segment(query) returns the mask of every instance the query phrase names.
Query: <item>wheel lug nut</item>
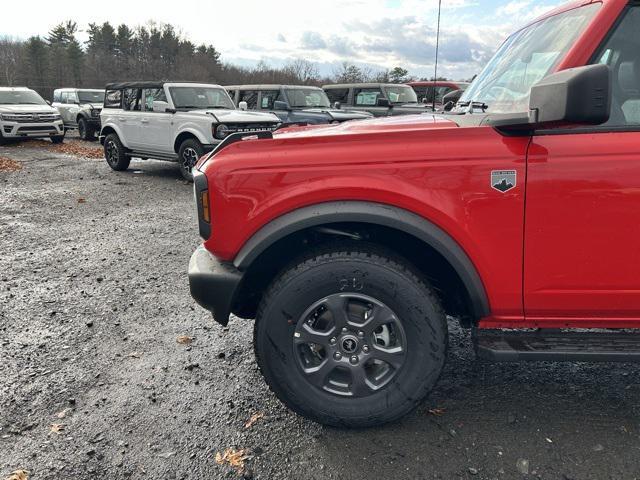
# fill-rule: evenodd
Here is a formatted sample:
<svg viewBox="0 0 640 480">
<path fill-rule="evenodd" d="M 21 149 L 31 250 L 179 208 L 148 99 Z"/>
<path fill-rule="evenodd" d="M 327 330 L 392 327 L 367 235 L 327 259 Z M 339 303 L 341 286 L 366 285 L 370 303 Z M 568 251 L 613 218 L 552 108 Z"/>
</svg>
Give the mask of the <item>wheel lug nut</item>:
<svg viewBox="0 0 640 480">
<path fill-rule="evenodd" d="M 330 343 L 331 345 L 335 345 L 337 341 L 338 340 L 334 337 L 330 339 Z"/>
<path fill-rule="evenodd" d="M 362 338 L 366 335 L 364 333 L 363 331 L 359 331 L 358 334 L 359 337 Z"/>
<path fill-rule="evenodd" d="M 348 328 L 347 327 L 343 327 L 342 329 L 342 333 L 346 333 L 348 332 Z"/>
<path fill-rule="evenodd" d="M 354 355 L 350 359 L 351 364 L 355 365 L 356 364 L 358 363 L 358 357 Z"/>
<path fill-rule="evenodd" d="M 365 344 L 362 348 L 362 351 L 365 353 L 369 353 L 369 347 L 366 345 Z"/>
<path fill-rule="evenodd" d="M 339 361 L 340 359 L 341 361 L 342 357 L 341 353 L 337 352 L 334 355 L 334 359 Z"/>
</svg>

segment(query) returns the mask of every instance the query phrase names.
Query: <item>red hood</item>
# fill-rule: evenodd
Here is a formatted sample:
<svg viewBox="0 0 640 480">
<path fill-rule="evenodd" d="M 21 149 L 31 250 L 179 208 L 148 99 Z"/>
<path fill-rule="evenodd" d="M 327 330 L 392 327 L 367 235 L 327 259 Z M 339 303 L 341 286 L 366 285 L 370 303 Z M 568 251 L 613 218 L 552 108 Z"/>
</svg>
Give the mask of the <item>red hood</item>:
<svg viewBox="0 0 640 480">
<path fill-rule="evenodd" d="M 456 127 L 455 123 L 440 116 L 426 114 L 408 115 L 377 118 L 365 120 L 358 120 L 346 122 L 338 125 L 327 125 L 303 127 L 294 128 L 283 130 L 274 134 L 274 139 L 307 137 L 330 136 L 356 134 L 385 133 L 408 131 L 418 131 Z"/>
</svg>

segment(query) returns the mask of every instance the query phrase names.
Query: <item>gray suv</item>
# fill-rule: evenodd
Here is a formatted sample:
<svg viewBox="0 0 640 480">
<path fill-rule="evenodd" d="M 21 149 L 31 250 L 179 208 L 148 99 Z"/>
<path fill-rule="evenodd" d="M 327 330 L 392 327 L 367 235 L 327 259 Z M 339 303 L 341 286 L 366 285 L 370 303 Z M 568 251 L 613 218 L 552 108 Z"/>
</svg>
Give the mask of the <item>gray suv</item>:
<svg viewBox="0 0 640 480">
<path fill-rule="evenodd" d="M 96 134 L 101 129 L 100 114 L 103 106 L 105 95 L 105 90 L 93 89 L 63 88 L 54 91 L 52 107 L 56 107 L 62 117 L 66 131 L 77 129 L 81 139 L 86 140 L 94 140 Z"/>
<path fill-rule="evenodd" d="M 350 120 L 360 120 L 373 117 L 369 112 L 331 108 L 330 102 L 322 88 L 309 86 L 275 85 L 243 85 L 225 87 L 235 104 L 241 109 L 271 112 L 278 116 L 284 125 L 289 124 L 323 124 L 340 123 Z"/>
<path fill-rule="evenodd" d="M 332 103 L 341 105 L 354 110 L 368 112 L 377 117 L 425 113 L 433 111 L 431 106 L 418 102 L 418 98 L 413 88 L 407 85 L 401 84 L 361 83 L 359 84 L 342 84 L 326 85 L 322 87 Z"/>
</svg>

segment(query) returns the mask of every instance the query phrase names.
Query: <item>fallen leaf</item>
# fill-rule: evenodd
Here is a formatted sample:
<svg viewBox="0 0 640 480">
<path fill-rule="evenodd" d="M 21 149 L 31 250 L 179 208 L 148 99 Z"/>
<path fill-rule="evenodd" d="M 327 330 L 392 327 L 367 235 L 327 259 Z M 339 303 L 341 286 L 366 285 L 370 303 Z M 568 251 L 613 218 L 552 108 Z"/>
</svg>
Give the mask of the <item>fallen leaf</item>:
<svg viewBox="0 0 640 480">
<path fill-rule="evenodd" d="M 55 433 L 59 435 L 65 430 L 65 424 L 53 423 L 50 428 L 50 433 Z"/>
<path fill-rule="evenodd" d="M 428 413 L 435 416 L 441 416 L 445 414 L 446 413 L 446 409 L 442 408 L 436 408 L 432 409 L 430 409 L 429 408 Z"/>
<path fill-rule="evenodd" d="M 22 164 L 12 159 L 5 157 L 0 157 L 0 171 L 18 171 L 22 169 Z"/>
<path fill-rule="evenodd" d="M 253 414 L 245 424 L 244 427 L 246 429 L 251 428 L 257 421 L 261 419 L 265 416 L 263 412 L 258 412 Z"/>
<path fill-rule="evenodd" d="M 218 451 L 215 456 L 215 460 L 218 465 L 228 465 L 240 474 L 243 474 L 245 470 L 244 462 L 248 457 L 247 453 L 245 449 L 235 450 L 236 449 L 227 448 L 222 455 Z"/>
<path fill-rule="evenodd" d="M 185 345 L 191 344 L 193 342 L 194 338 L 186 335 L 182 335 L 177 337 L 177 343 Z"/>
<path fill-rule="evenodd" d="M 25 470 L 19 470 L 15 471 L 9 475 L 6 480 L 28 480 L 28 476 L 29 472 Z"/>
<path fill-rule="evenodd" d="M 78 198 L 77 201 L 77 203 L 82 204 L 86 203 L 86 199 L 84 198 Z"/>
<path fill-rule="evenodd" d="M 129 357 L 138 359 L 141 358 L 142 354 L 139 352 L 133 352 L 128 355 Z"/>
</svg>

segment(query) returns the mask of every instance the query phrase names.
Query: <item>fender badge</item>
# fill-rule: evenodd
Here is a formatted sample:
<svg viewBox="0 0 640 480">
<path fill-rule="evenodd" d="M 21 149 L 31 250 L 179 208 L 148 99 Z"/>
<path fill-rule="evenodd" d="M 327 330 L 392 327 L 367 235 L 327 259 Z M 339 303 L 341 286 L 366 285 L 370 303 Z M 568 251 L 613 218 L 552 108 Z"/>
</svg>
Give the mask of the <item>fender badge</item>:
<svg viewBox="0 0 640 480">
<path fill-rule="evenodd" d="M 516 187 L 517 183 L 517 174 L 516 170 L 502 170 L 498 171 L 491 171 L 491 187 L 496 190 L 505 193 L 511 190 Z"/>
</svg>

